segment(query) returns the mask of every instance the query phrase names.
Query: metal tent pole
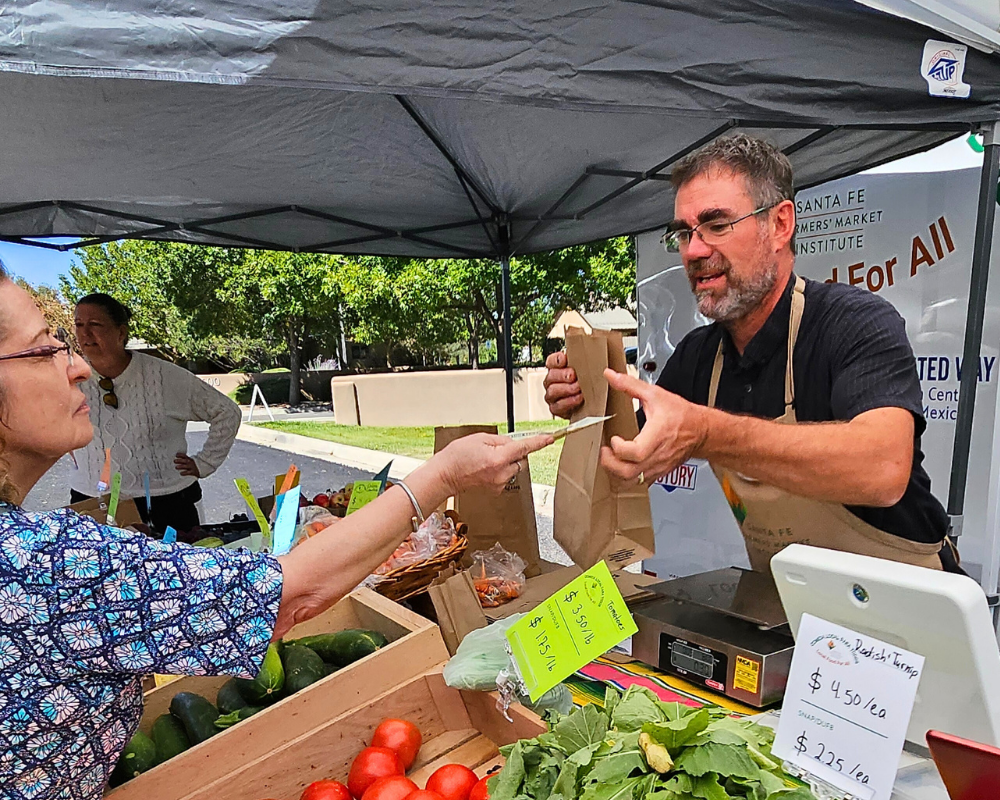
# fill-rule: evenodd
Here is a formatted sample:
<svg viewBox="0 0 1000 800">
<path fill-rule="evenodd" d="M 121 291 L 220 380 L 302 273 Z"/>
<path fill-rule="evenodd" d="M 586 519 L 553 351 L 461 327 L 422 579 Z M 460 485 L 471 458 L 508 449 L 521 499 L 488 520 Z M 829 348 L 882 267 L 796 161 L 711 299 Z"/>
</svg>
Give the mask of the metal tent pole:
<svg viewBox="0 0 1000 800">
<path fill-rule="evenodd" d="M 983 126 L 984 144 L 984 157 L 978 199 L 977 217 L 973 247 L 969 302 L 963 353 L 963 362 L 949 492 L 948 511 L 951 521 L 951 536 L 960 536 L 962 529 L 978 372 L 986 303 L 986 298 L 997 197 L 997 188 L 1000 177 L 1000 123 L 995 121 Z"/>
<path fill-rule="evenodd" d="M 508 432 L 514 432 L 514 395 L 513 391 L 514 377 L 512 334 L 511 294 L 510 271 L 510 230 L 508 222 L 503 222 L 498 227 L 498 233 L 501 268 L 501 282 L 503 313 L 503 341 L 506 385 L 506 396 L 507 428 Z"/>
</svg>

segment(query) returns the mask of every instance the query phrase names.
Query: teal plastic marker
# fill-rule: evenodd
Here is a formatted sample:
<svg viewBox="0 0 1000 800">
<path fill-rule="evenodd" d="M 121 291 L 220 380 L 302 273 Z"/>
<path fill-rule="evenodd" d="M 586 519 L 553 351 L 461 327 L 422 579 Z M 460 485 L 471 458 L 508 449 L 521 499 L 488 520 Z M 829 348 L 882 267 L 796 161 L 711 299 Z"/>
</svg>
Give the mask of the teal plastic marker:
<svg viewBox="0 0 1000 800">
<path fill-rule="evenodd" d="M 280 494 L 276 500 L 281 503 L 277 512 L 272 534 L 273 543 L 272 554 L 278 556 L 283 555 L 290 551 L 295 531 L 299 507 L 300 486 L 295 486 L 287 492 Z"/>
<path fill-rule="evenodd" d="M 151 499 L 149 475 L 148 472 L 144 472 L 143 481 L 147 513 L 147 518 L 150 514 L 151 504 Z"/>
<path fill-rule="evenodd" d="M 177 536 L 177 532 L 172 526 L 167 526 L 166 530 L 163 537 L 163 542 L 167 544 L 172 544 L 176 542 Z"/>
</svg>

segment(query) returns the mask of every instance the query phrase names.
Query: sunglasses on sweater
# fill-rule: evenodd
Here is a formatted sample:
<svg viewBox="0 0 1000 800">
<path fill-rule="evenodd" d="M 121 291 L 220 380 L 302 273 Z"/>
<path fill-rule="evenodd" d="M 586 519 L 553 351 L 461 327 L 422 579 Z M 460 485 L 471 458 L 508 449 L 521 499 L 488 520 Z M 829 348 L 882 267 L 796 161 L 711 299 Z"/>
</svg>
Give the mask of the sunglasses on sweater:
<svg viewBox="0 0 1000 800">
<path fill-rule="evenodd" d="M 104 404 L 114 409 L 119 409 L 119 400 L 114 390 L 114 385 L 112 379 L 107 378 L 103 378 L 98 381 L 99 386 L 105 393 L 102 397 Z"/>
</svg>

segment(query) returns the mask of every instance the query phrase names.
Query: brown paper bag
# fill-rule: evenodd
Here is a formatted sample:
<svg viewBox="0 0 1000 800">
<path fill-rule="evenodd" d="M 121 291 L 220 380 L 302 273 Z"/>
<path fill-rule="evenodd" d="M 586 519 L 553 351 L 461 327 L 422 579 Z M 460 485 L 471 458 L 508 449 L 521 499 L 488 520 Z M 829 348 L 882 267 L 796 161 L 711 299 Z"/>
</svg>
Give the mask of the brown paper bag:
<svg viewBox="0 0 1000 800">
<path fill-rule="evenodd" d="M 110 496 L 90 498 L 65 507 L 75 511 L 79 514 L 91 517 L 101 524 L 107 524 L 107 508 Z M 135 502 L 130 498 L 120 498 L 116 515 L 116 526 L 120 528 L 126 528 L 133 525 L 140 524 L 142 520 Z"/>
<path fill-rule="evenodd" d="M 518 554 L 526 564 L 525 575 L 531 577 L 540 573 L 540 559 L 530 470 L 526 464 L 514 482 L 506 487 L 501 495 L 497 496 L 485 489 L 473 488 L 460 492 L 455 498 L 455 511 L 468 526 L 469 545 L 466 556 L 478 550 L 487 550 L 498 542 L 507 550 Z M 497 427 L 488 425 L 466 425 L 435 428 L 435 453 L 456 439 L 475 433 L 497 433 Z"/>
<path fill-rule="evenodd" d="M 454 566 L 445 571 L 429 586 L 427 591 L 435 613 L 437 623 L 449 653 L 454 655 L 459 645 L 469 632 L 487 626 L 487 619 L 480 605 L 471 576 L 466 570 L 456 571 Z"/>
<path fill-rule="evenodd" d="M 600 447 L 616 435 L 631 441 L 639 432 L 631 398 L 627 394 L 611 390 L 603 374 L 606 367 L 625 374 L 626 364 L 621 333 L 597 331 L 589 335 L 577 328 L 568 328 L 566 335 L 567 362 L 576 372 L 585 403 L 571 418 L 574 422 L 585 417 L 614 415 L 611 420 L 567 436 L 559 464 L 554 501 L 554 537 L 576 563 L 586 569 L 604 558 L 613 570 L 649 557 L 654 553 L 654 539 L 648 490 L 645 486 L 615 487 L 608 473 L 599 465 Z"/>
</svg>

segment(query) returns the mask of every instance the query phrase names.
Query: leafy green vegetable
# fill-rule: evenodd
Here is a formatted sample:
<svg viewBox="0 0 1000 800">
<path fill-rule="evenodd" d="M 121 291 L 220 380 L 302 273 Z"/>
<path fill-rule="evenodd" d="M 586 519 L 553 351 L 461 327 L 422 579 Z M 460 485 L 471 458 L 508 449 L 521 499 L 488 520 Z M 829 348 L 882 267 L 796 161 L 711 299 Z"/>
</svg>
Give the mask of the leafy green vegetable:
<svg viewBox="0 0 1000 800">
<path fill-rule="evenodd" d="M 595 705 L 586 705 L 561 720 L 552 730 L 556 744 L 568 754 L 573 753 L 582 748 L 600 743 L 608 732 L 608 718 Z"/>
<path fill-rule="evenodd" d="M 660 709 L 658 700 L 652 692 L 645 688 L 633 685 L 627 691 L 615 708 L 611 720 L 612 728 L 623 731 L 634 731 L 642 729 L 643 725 L 652 722 L 664 721 L 665 713 Z"/>
<path fill-rule="evenodd" d="M 623 694 L 612 688 L 607 689 L 605 710 L 589 704 L 567 716 L 555 716 L 549 723 L 548 732 L 500 749 L 508 760 L 503 770 L 488 783 L 491 800 L 815 800 L 810 791 L 782 770 L 779 760 L 770 755 L 774 732 L 748 720 L 731 718 L 719 708 L 693 708 L 675 703 L 664 703 L 645 688 L 632 687 Z"/>
<path fill-rule="evenodd" d="M 750 757 L 745 746 L 716 744 L 710 742 L 697 746 L 685 748 L 675 761 L 676 769 L 685 772 L 694 777 L 715 773 L 728 777 L 739 777 L 759 780 L 760 769 Z"/>
<path fill-rule="evenodd" d="M 707 711 L 703 709 L 694 713 L 674 720 L 658 723 L 647 723 L 642 726 L 642 730 L 668 749 L 672 755 L 676 755 L 682 747 L 690 743 L 709 726 L 711 720 Z"/>
</svg>

